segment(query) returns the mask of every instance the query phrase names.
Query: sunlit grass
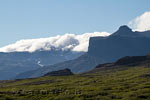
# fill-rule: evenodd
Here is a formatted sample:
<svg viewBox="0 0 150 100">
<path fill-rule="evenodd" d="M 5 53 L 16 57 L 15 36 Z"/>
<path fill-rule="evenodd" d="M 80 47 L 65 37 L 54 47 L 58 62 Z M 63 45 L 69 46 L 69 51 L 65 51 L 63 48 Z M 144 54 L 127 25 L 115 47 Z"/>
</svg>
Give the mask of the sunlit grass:
<svg viewBox="0 0 150 100">
<path fill-rule="evenodd" d="M 150 76 L 149 78 L 150 72 L 150 68 L 146 67 L 138 66 L 140 67 L 131 67 L 124 69 L 113 70 L 113 69 L 105 71 L 105 70 L 94 73 L 78 74 L 71 76 L 60 76 L 54 77 L 51 76 L 43 77 L 32 79 L 19 80 L 10 82 L 9 81 L 0 85 L 0 90 L 1 94 L 0 96 L 0 100 L 113 100 L 111 99 L 118 100 L 146 100 L 150 99 Z"/>
</svg>

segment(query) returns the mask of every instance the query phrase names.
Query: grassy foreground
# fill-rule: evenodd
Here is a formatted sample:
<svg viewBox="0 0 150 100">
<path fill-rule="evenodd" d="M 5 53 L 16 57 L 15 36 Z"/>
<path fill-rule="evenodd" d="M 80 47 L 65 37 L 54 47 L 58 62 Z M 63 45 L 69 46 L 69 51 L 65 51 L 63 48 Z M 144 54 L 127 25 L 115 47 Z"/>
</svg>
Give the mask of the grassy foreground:
<svg viewBox="0 0 150 100">
<path fill-rule="evenodd" d="M 130 67 L 123 69 L 106 70 L 98 71 L 94 73 L 79 74 L 71 76 L 64 76 L 54 77 L 50 76 L 37 78 L 33 79 L 18 80 L 12 81 L 1 81 L 0 84 L 0 100 L 113 100 L 111 99 L 118 100 L 150 100 L 150 67 L 147 67 L 140 66 L 136 67 Z"/>
</svg>

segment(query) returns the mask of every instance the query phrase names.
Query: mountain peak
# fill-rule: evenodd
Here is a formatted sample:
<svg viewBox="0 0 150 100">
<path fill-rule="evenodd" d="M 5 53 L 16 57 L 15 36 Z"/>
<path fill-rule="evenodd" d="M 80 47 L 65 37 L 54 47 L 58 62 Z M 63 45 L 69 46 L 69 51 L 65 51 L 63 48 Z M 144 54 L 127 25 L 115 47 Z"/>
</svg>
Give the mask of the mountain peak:
<svg viewBox="0 0 150 100">
<path fill-rule="evenodd" d="M 123 25 L 119 27 L 119 30 L 122 31 L 132 31 L 132 29 L 130 29 L 127 25 Z"/>
<path fill-rule="evenodd" d="M 130 33 L 133 33 L 132 29 L 130 28 L 126 25 L 121 25 L 123 26 L 120 26 L 117 32 L 120 34 L 122 34 L 126 35 Z"/>
<path fill-rule="evenodd" d="M 134 34 L 134 33 L 131 28 L 130 28 L 126 25 L 122 25 L 124 26 L 120 26 L 118 30 L 113 34 L 111 35 L 113 36 L 117 36 L 115 35 L 119 36 L 117 35 L 122 36 L 128 36 L 126 37 L 130 36 L 128 37 L 132 36 L 136 36 L 138 34 Z"/>
</svg>

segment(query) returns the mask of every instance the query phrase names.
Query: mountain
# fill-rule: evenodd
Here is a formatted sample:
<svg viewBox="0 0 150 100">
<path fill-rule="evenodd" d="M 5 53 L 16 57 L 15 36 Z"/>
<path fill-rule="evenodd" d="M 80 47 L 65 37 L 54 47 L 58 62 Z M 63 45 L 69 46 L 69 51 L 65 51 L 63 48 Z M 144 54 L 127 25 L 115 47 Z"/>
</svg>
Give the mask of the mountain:
<svg viewBox="0 0 150 100">
<path fill-rule="evenodd" d="M 145 55 L 149 53 L 150 53 L 150 47 L 149 45 L 150 41 L 150 37 L 144 35 L 142 34 L 146 34 L 144 33 L 150 34 L 150 31 L 142 32 L 133 32 L 129 27 L 125 26 L 121 26 L 117 31 L 108 37 L 101 38 L 97 37 L 93 38 L 95 37 L 90 38 L 88 53 L 89 55 L 103 59 L 104 62 L 112 62 L 122 57 L 127 56 L 138 56 Z"/>
<path fill-rule="evenodd" d="M 11 52 L 7 53 L 1 52 L 0 55 L 0 80 L 4 80 L 9 79 L 16 76 L 17 75 L 24 72 L 33 70 L 46 66 L 51 65 L 65 61 L 69 60 L 74 59 L 83 54 L 85 52 L 80 52 L 64 51 L 54 51 L 50 50 L 52 51 L 38 51 L 30 53 L 31 52 Z"/>
<path fill-rule="evenodd" d="M 101 62 L 97 60 L 99 59 L 89 56 L 88 54 L 84 54 L 86 55 L 83 55 L 74 60 L 71 60 L 59 63 L 52 65 L 47 66 L 33 70 L 18 74 L 16 77 L 13 78 L 15 79 L 30 78 L 43 76 L 45 74 L 52 71 L 56 71 L 62 69 L 68 68 L 70 69 L 75 73 L 84 72 L 85 70 L 89 70 L 93 69 L 93 66 L 95 66 L 100 63 L 97 62 Z"/>
<path fill-rule="evenodd" d="M 9 79 L 19 74 L 27 71 L 31 71 L 39 68 L 51 65 L 65 61 L 74 59 L 80 56 L 86 52 L 87 52 L 89 43 L 89 39 L 90 37 L 99 36 L 106 36 L 110 35 L 109 33 L 105 32 L 96 32 L 92 33 L 85 33 L 80 35 L 72 34 L 56 35 L 58 36 L 44 38 L 34 39 L 25 39 L 18 41 L 17 42 L 0 48 L 0 80 Z"/>
<path fill-rule="evenodd" d="M 28 78 L 41 76 L 47 73 L 48 72 L 62 69 L 67 68 L 71 69 L 74 73 L 78 73 L 85 72 L 94 68 L 94 66 L 99 65 L 97 64 L 112 62 L 122 57 L 127 56 L 138 56 L 145 55 L 149 53 L 150 53 L 150 45 L 149 47 L 150 39 L 150 31 L 142 32 L 132 31 L 128 26 L 124 25 L 123 25 L 115 32 L 109 36 L 107 37 L 91 37 L 89 43 L 88 52 L 85 54 L 73 60 L 67 61 L 60 63 L 44 67 L 45 68 L 38 68 L 38 69 L 23 73 L 20 74 L 15 77 L 16 78 Z"/>
<path fill-rule="evenodd" d="M 150 56 L 148 55 L 146 56 L 130 56 L 124 57 L 114 62 L 110 63 L 101 64 L 97 66 L 91 70 L 85 73 L 77 74 L 66 76 L 54 76 L 54 75 L 59 73 L 63 74 L 67 72 L 66 71 L 70 73 L 70 70 L 66 69 L 61 70 L 50 73 L 48 75 L 36 78 L 24 79 L 10 80 L 0 81 L 0 100 L 35 100 L 33 99 L 40 100 L 149 100 L 150 98 Z"/>
</svg>

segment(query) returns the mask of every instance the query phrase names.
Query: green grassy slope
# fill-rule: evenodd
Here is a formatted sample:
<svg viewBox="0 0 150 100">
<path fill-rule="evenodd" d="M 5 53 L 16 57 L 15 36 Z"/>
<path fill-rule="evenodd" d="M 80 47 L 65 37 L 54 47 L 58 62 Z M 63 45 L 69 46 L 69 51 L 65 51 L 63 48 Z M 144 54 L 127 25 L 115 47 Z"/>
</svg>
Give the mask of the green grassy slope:
<svg viewBox="0 0 150 100">
<path fill-rule="evenodd" d="M 150 100 L 150 67 L 139 66 L 133 67 L 127 67 L 123 66 L 118 68 L 112 69 L 105 69 L 98 71 L 98 69 L 97 68 L 95 73 L 91 73 L 79 74 L 71 76 L 62 76 L 54 77 L 50 76 L 37 78 L 33 79 L 18 80 L 12 81 L 1 81 L 0 84 L 0 100 L 113 100 L 111 99 L 118 100 Z"/>
</svg>

